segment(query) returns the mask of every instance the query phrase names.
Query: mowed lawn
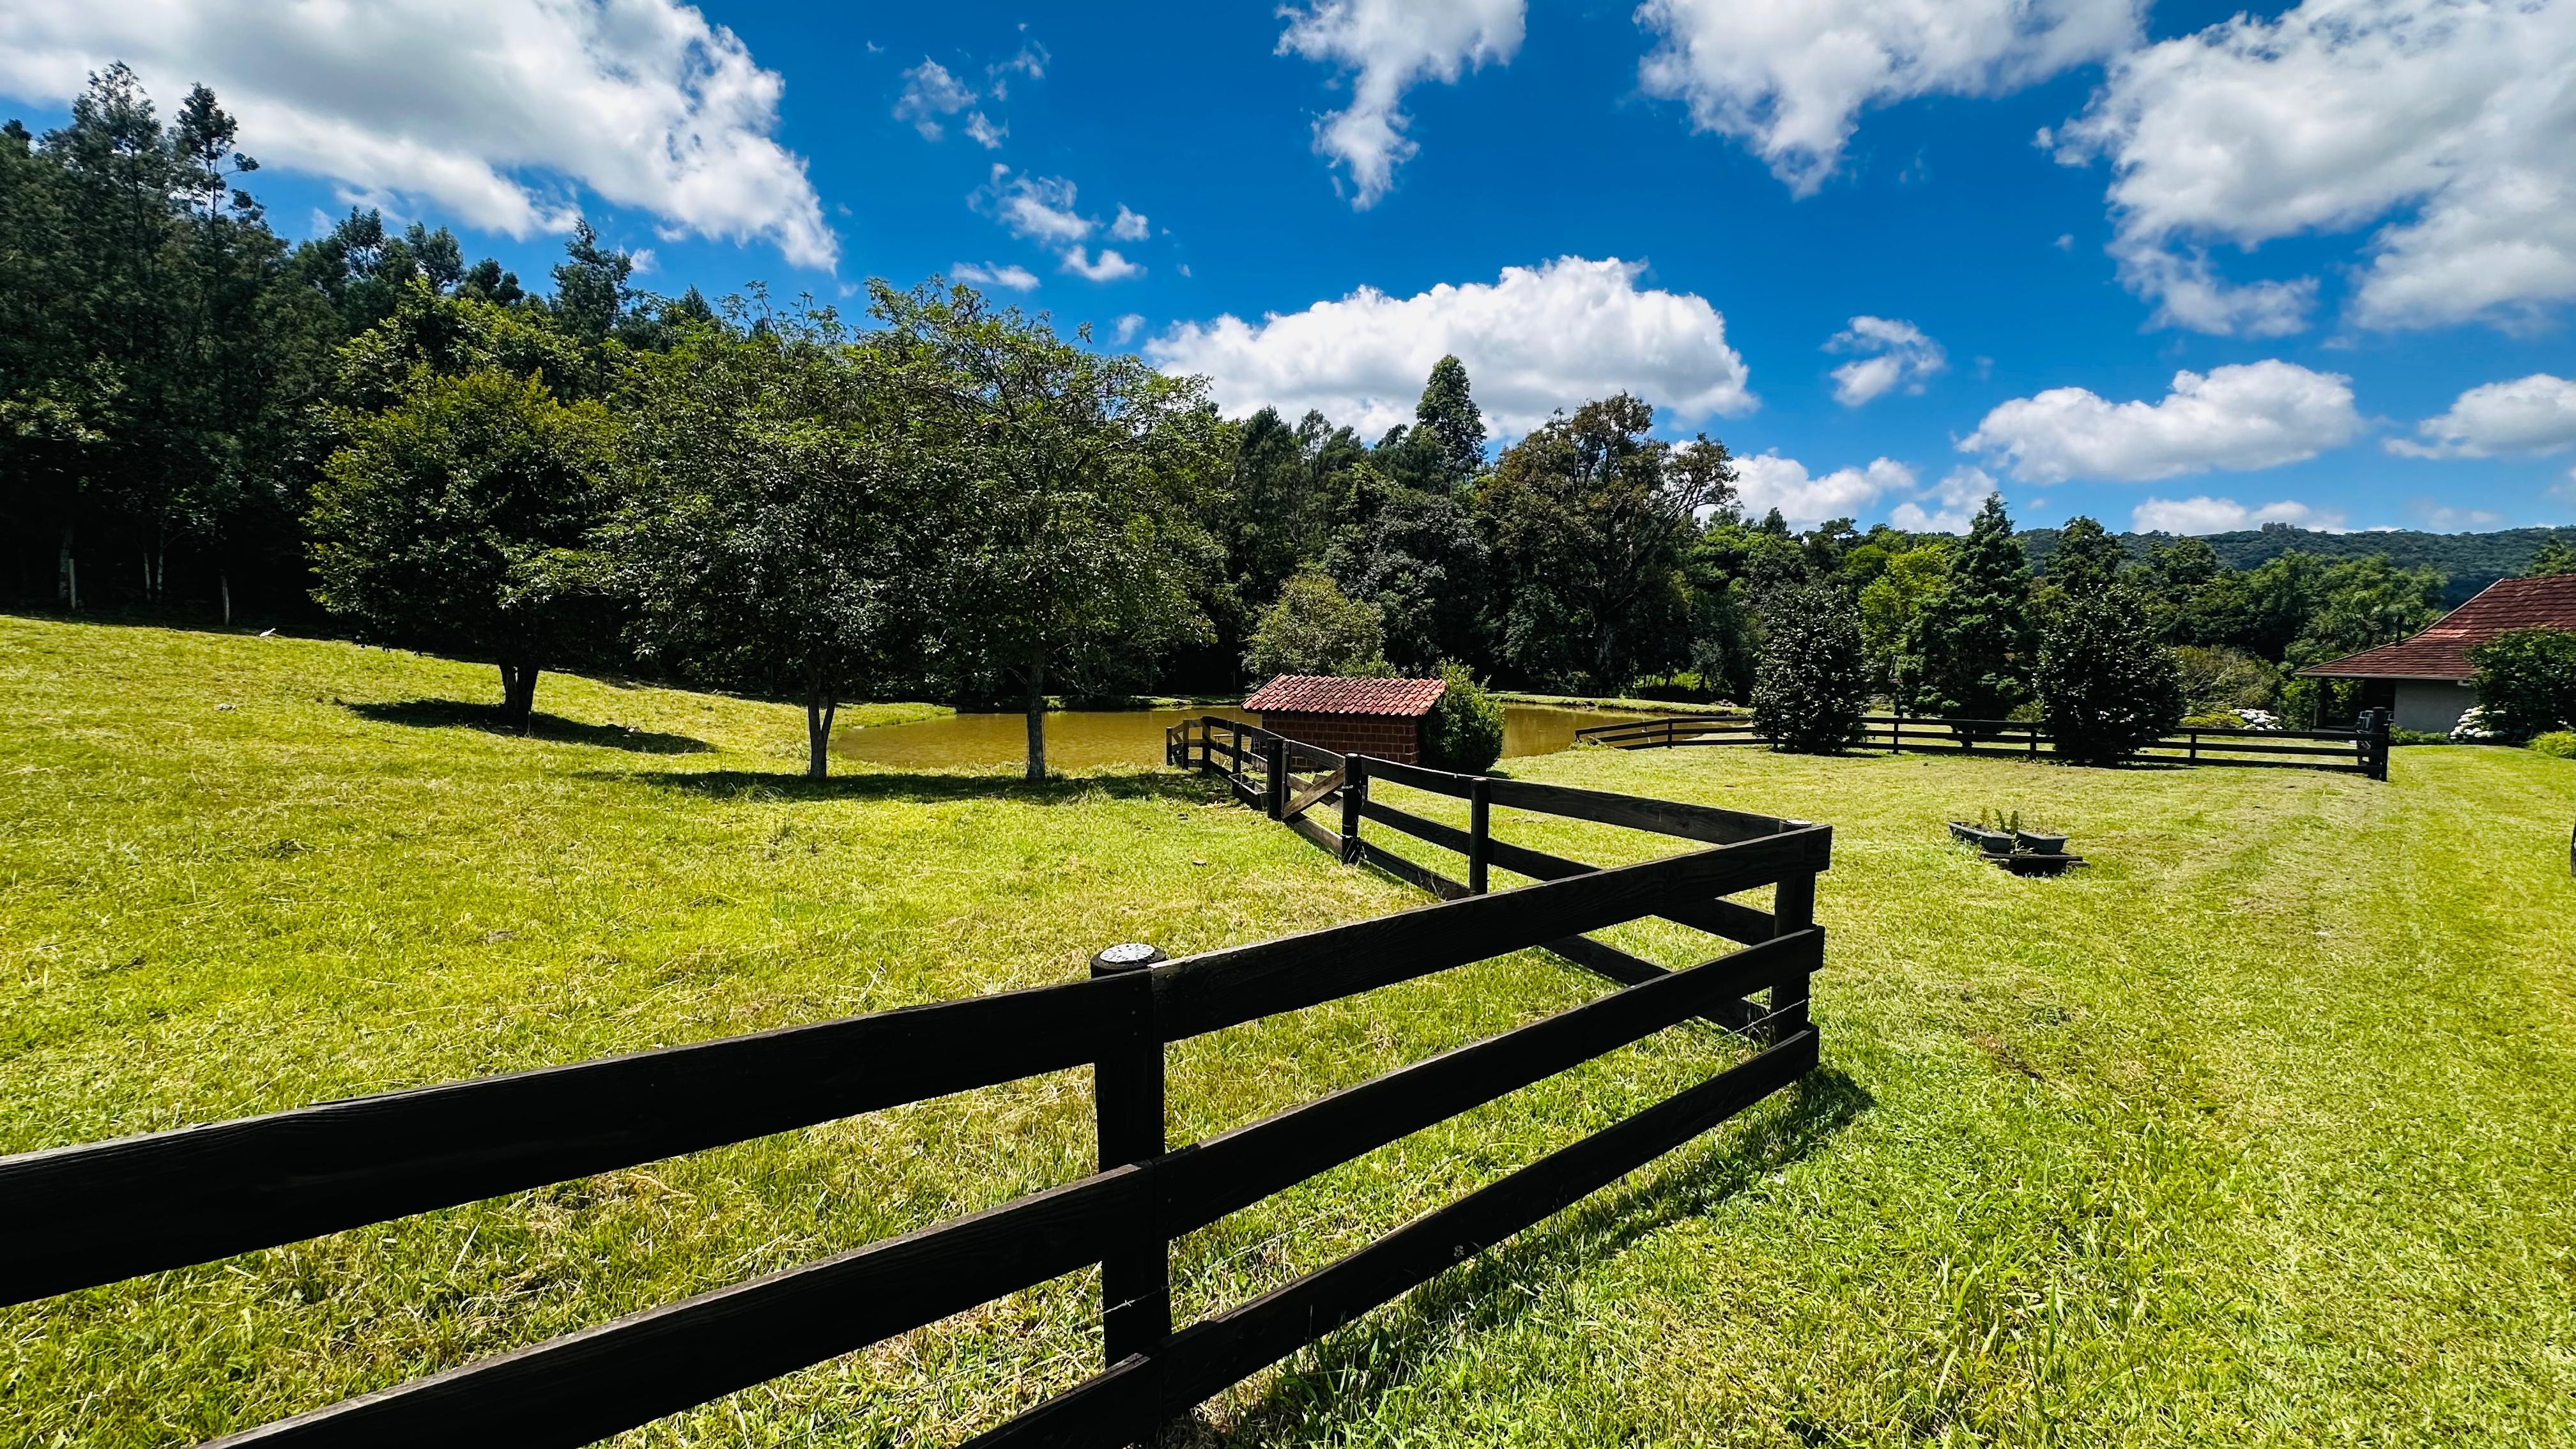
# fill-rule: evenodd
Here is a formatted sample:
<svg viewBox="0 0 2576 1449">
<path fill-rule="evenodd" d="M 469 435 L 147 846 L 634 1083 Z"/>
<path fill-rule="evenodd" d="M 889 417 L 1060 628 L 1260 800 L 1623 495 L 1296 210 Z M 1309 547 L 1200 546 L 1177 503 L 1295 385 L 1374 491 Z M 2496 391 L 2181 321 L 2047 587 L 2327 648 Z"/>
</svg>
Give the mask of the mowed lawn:
<svg viewBox="0 0 2576 1449">
<path fill-rule="evenodd" d="M 2293 770 L 2104 771 L 1914 756 L 1805 760 L 1740 749 L 1563 755 L 1513 763 L 1516 775 L 1829 821 L 1837 858 L 1818 895 L 1830 963 L 1816 985 L 1826 1070 L 1780 1098 L 1209 1406 L 1178 1437 L 1227 1444 L 2576 1444 L 2576 890 L 2566 870 L 2576 765 L 2513 750 L 2401 749 L 2389 783 Z M 1415 905 L 1407 889 L 1329 859 L 1179 774 L 1138 768 L 1029 787 L 1001 774 L 863 771 L 804 785 L 798 712 L 755 702 L 549 676 L 537 739 L 487 733 L 464 705 L 497 697 L 490 669 L 344 644 L 0 618 L 0 1151 L 16 1152 L 1079 975 L 1092 949 L 1140 937 L 1184 953 Z M 988 1205 L 1090 1170 L 1089 1075 L 1074 1071 L 0 1311 L 0 1440 L 151 1446 L 212 1436 Z M 1736 1043 L 1682 1029 L 1370 1156 L 1178 1245 L 1183 1313 L 1238 1302 L 1733 1060 Z M 953 1441 L 1077 1380 L 1098 1362 L 1094 1279 L 1082 1274 L 629 1434 L 631 1444 L 909 1444 Z M 1186 1141 L 1599 994 L 1603 983 L 1530 952 L 1174 1048 L 1173 1138 Z M 2069 830 L 2095 865 L 2055 882 L 2009 878 L 1949 843 L 1939 821 L 1986 807 Z M 1496 812 L 1505 836 L 1609 862 L 1661 851 L 1650 838 Z M 1641 926 L 1621 938 L 1679 964 L 1694 938 Z"/>
</svg>

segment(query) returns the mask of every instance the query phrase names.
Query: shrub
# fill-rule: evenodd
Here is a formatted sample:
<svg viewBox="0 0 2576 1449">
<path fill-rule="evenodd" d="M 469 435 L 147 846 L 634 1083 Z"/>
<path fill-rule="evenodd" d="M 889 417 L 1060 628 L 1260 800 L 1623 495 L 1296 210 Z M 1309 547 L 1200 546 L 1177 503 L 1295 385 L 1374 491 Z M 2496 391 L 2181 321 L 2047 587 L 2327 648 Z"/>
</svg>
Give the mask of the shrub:
<svg viewBox="0 0 2576 1449">
<path fill-rule="evenodd" d="M 2392 746 L 2445 744 L 2450 742 L 2450 736 L 2442 732 L 2417 730 L 2392 727 L 2390 731 L 2390 742 Z"/>
<path fill-rule="evenodd" d="M 2576 759 L 2576 730 L 2561 729 L 2538 734 L 2529 743 L 2530 748 L 2545 755 L 2560 759 Z"/>
<path fill-rule="evenodd" d="M 1245 662 L 1256 676 L 1265 678 L 1276 675 L 1383 676 L 1393 672 L 1383 657 L 1383 612 L 1374 604 L 1349 598 L 1326 574 L 1305 569 L 1287 580 L 1278 599 L 1262 613 L 1250 639 Z"/>
<path fill-rule="evenodd" d="M 1469 773 L 1483 772 L 1499 758 L 1504 742 L 1505 710 L 1462 664 L 1444 661 L 1436 670 L 1446 687 L 1424 723 L 1423 736 L 1426 763 L 1438 768 Z"/>
<path fill-rule="evenodd" d="M 1822 584 L 1780 590 L 1773 598 L 1752 700 L 1754 725 L 1780 751 L 1829 754 L 1848 747 L 1862 738 L 1862 717 L 1870 695 L 1858 615 L 1840 590 Z"/>
<path fill-rule="evenodd" d="M 2576 631 L 2557 629 L 2510 630 L 2470 651 L 2484 726 L 2507 739 L 2528 739 L 2576 721 Z"/>
<path fill-rule="evenodd" d="M 2248 723 L 2240 716 L 2231 711 L 2222 710 L 2189 715 L 2180 720 L 2178 728 L 2203 731 L 2245 731 Z"/>
<path fill-rule="evenodd" d="M 2170 732 L 2181 721 L 2184 705 L 2179 667 L 2171 651 L 2158 644 L 2153 623 L 2130 589 L 2112 588 L 2069 601 L 2043 633 L 2036 681 L 2046 719 L 2060 755 L 2087 764 L 2112 764 Z"/>
</svg>

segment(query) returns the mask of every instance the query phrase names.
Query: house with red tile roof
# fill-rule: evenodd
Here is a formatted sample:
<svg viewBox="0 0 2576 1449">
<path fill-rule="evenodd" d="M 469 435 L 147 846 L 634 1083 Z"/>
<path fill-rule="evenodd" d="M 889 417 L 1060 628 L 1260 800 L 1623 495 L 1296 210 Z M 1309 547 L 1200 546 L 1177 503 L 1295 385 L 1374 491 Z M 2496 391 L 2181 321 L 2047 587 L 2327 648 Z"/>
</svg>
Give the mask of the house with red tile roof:
<svg viewBox="0 0 2576 1449">
<path fill-rule="evenodd" d="M 1364 754 L 1405 763 L 1420 763 L 1422 723 L 1446 689 L 1441 679 L 1377 678 L 1281 675 L 1271 680 L 1246 699 L 1244 708 L 1261 716 L 1261 728 L 1339 754 Z"/>
<path fill-rule="evenodd" d="M 2448 733 L 2477 701 L 2469 655 L 2474 648 L 2508 631 L 2530 628 L 2576 629 L 2576 573 L 2499 581 L 2413 637 L 2306 668 L 2303 677 L 2364 681 L 2362 708 L 2392 708 L 2396 728 Z"/>
</svg>

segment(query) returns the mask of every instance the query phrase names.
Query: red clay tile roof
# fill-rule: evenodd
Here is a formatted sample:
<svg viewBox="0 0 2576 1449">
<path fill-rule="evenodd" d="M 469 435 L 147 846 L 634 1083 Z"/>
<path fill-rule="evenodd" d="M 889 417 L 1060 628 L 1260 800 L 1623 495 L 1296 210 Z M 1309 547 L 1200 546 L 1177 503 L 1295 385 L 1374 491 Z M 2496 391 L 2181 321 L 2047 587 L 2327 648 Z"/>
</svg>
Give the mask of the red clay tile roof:
<svg viewBox="0 0 2576 1449">
<path fill-rule="evenodd" d="M 2576 573 L 2499 581 L 2415 636 L 2301 670 L 2302 675 L 2342 678 L 2386 678 L 2466 681 L 2474 675 L 2468 657 L 2472 648 L 2510 630 L 2535 627 L 2576 629 Z"/>
<path fill-rule="evenodd" d="M 1351 715 L 1412 719 L 1427 715 L 1446 687 L 1440 679 L 1374 678 L 1281 675 L 1264 685 L 1246 700 L 1243 708 L 1255 712 Z"/>
</svg>

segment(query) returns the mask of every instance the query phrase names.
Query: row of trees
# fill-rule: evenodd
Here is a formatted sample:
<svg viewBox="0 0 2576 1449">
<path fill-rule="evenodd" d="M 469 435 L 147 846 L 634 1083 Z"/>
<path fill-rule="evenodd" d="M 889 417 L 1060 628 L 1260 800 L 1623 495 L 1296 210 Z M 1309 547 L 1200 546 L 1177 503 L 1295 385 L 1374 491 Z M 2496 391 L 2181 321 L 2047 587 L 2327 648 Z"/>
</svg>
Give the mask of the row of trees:
<svg viewBox="0 0 2576 1449">
<path fill-rule="evenodd" d="M 2179 660 L 2190 706 L 2278 707 L 2314 719 L 2340 702 L 2289 674 L 2301 663 L 2397 637 L 2432 617 L 2440 580 L 2378 560 L 2283 556 L 2237 571 L 2196 540 L 2163 541 L 2135 558 L 2088 519 L 2069 524 L 2037 574 L 1997 500 L 1964 538 L 1747 517 L 1724 444 L 1656 437 L 1654 408 L 1627 394 L 1581 403 L 1496 452 L 1458 359 L 1433 368 L 1411 422 L 1370 441 L 1316 413 L 1219 418 L 1196 379 L 1169 377 L 960 288 L 874 286 L 859 326 L 823 309 L 641 292 L 629 259 L 579 231 L 543 294 L 487 261 L 468 266 L 453 236 L 356 212 L 329 235 L 289 248 L 236 183 L 253 168 L 211 93 L 196 90 L 166 126 L 122 69 L 100 75 L 58 132 L 0 131 L 0 461 L 23 594 L 84 603 L 184 604 L 289 617 L 310 599 L 369 636 L 493 660 L 509 718 L 525 725 L 541 669 L 570 666 L 662 672 L 806 703 L 815 771 L 839 700 L 896 693 L 1013 704 L 1030 712 L 1031 771 L 1042 770 L 1045 698 L 1151 689 L 1222 693 L 1255 674 L 1440 668 L 1552 691 L 1751 699 L 1770 636 L 1849 612 L 1866 693 L 1922 713 L 1997 717 L 2040 707 L 2049 633 L 2085 601 L 2116 595 Z"/>
</svg>

